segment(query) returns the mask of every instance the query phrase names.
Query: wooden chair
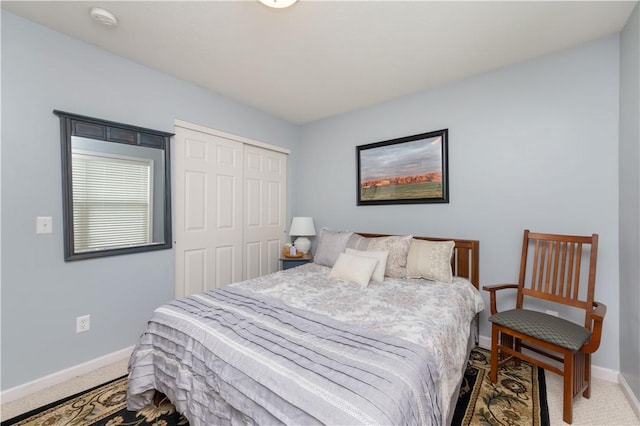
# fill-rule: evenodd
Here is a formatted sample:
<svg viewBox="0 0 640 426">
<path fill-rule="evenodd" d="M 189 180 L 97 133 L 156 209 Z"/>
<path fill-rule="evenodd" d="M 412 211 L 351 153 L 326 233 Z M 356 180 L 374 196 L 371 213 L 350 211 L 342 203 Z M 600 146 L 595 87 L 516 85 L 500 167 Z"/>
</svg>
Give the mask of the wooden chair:
<svg viewBox="0 0 640 426">
<path fill-rule="evenodd" d="M 585 398 L 590 398 L 591 366 L 591 354 L 597 350 L 600 344 L 602 325 L 606 310 L 606 305 L 594 301 L 598 235 L 580 236 L 534 233 L 525 229 L 518 284 L 484 286 L 483 289 L 490 292 L 490 302 L 492 330 L 491 368 L 490 379 L 494 384 L 497 380 L 498 367 L 513 358 L 517 365 L 523 360 L 563 376 L 564 385 L 563 396 L 563 420 L 567 423 L 572 423 L 572 401 L 581 391 Z M 529 302 L 534 299 L 553 302 L 579 309 L 584 312 L 584 323 L 580 324 L 545 313 L 523 308 L 523 301 Z M 498 313 L 496 306 L 496 291 L 505 289 L 516 289 L 516 308 Z M 584 249 L 590 246 L 588 276 L 581 280 L 581 263 Z M 544 360 L 522 353 L 523 348 L 545 356 Z M 580 284 L 586 280 L 586 289 L 580 289 Z M 531 258 L 531 269 L 527 271 L 527 262 Z M 551 365 L 549 359 L 559 362 Z M 540 302 L 534 302 L 539 308 Z M 530 247 L 534 253 L 529 253 Z"/>
</svg>

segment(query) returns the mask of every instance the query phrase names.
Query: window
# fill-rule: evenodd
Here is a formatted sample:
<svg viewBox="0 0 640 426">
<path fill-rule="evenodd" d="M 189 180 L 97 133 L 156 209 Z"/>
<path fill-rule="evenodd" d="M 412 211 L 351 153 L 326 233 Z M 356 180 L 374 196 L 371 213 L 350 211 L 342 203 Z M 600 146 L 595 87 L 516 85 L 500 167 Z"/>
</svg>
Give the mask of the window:
<svg viewBox="0 0 640 426">
<path fill-rule="evenodd" d="M 143 245 L 152 243 L 153 216 L 152 189 L 153 161 L 137 158 L 131 158 L 98 152 L 72 150 L 73 163 L 72 172 L 73 195 L 74 244 L 76 252 L 83 252 Z"/>
<path fill-rule="evenodd" d="M 170 140 L 173 134 L 161 131 L 54 110 L 54 114 L 60 118 L 64 244 L 64 261 L 73 261 L 167 249 L 172 248 L 170 172 Z"/>
</svg>

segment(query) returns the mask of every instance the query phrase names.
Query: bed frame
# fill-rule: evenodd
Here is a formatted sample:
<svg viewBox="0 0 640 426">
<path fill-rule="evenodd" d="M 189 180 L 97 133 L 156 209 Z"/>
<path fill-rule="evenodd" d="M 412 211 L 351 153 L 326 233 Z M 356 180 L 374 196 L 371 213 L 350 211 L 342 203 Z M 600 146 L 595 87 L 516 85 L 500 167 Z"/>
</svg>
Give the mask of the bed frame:
<svg viewBox="0 0 640 426">
<path fill-rule="evenodd" d="M 453 275 L 467 278 L 473 284 L 475 288 L 479 290 L 479 240 L 474 240 L 447 238 L 426 237 L 414 236 L 413 238 L 422 240 L 433 241 L 455 241 L 454 251 L 451 262 Z M 357 234 L 367 238 L 393 236 L 390 234 L 379 234 L 355 232 Z"/>
<path fill-rule="evenodd" d="M 414 236 L 415 239 L 431 241 L 454 241 L 454 251 L 451 262 L 453 275 L 468 279 L 476 289 L 479 289 L 479 240 Z M 470 326 L 471 331 L 467 349 L 467 359 L 472 349 L 478 345 L 479 333 L 479 325 L 478 314 Z M 450 424 L 454 413 L 459 391 L 453 394 L 450 402 L 450 406 L 448 422 Z M 363 237 L 370 238 L 392 236 L 392 234 L 385 234 L 354 232 Z M 166 396 L 156 390 L 153 398 L 153 402 L 157 407 Z M 461 382 L 464 376 L 464 372 L 466 367 L 466 362 L 461 371 Z"/>
</svg>

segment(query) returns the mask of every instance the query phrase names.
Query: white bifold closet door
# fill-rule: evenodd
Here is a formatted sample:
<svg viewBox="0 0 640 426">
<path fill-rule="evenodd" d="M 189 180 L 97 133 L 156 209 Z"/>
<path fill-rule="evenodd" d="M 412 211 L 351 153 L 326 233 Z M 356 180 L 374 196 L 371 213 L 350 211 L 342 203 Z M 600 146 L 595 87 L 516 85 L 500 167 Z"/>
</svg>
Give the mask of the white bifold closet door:
<svg viewBox="0 0 640 426">
<path fill-rule="evenodd" d="M 174 172 L 174 211 L 175 297 L 186 296 L 266 274 L 278 270 L 279 254 L 285 239 L 286 197 L 286 153 L 246 143 L 242 139 L 204 128 L 189 128 L 176 125 L 172 163 Z"/>
<path fill-rule="evenodd" d="M 286 161 L 287 157 L 284 153 L 244 144 L 244 230 L 243 234 L 244 246 L 244 279 L 255 278 L 279 270 L 279 260 L 282 247 L 285 241 L 286 223 Z"/>
</svg>

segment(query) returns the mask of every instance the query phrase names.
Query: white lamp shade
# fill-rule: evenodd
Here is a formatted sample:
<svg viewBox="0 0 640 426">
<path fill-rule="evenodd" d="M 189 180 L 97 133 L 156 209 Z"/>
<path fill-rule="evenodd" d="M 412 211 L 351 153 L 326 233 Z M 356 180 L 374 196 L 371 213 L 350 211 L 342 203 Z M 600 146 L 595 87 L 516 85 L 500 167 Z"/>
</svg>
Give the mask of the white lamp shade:
<svg viewBox="0 0 640 426">
<path fill-rule="evenodd" d="M 312 217 L 294 217 L 291 224 L 290 231 L 290 236 L 315 236 L 316 234 L 314 225 Z"/>
</svg>

